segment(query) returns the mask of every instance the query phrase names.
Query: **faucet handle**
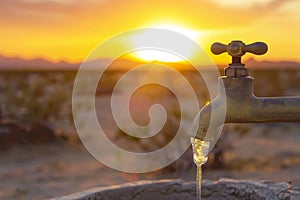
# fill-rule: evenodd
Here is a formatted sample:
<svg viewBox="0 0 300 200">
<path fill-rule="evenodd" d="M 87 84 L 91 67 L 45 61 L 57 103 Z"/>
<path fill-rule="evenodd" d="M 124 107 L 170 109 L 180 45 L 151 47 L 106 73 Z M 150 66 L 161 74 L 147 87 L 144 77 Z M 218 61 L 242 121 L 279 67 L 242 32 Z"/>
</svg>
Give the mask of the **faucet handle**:
<svg viewBox="0 0 300 200">
<path fill-rule="evenodd" d="M 266 53 L 268 49 L 268 47 L 265 43 L 261 42 L 257 42 L 247 45 L 241 41 L 237 40 L 234 40 L 227 45 L 217 42 L 212 45 L 211 48 L 212 53 L 216 55 L 223 54 L 221 53 L 227 52 L 233 58 L 233 64 L 234 63 L 240 63 L 240 59 L 240 57 L 244 55 L 247 52 L 257 55 L 262 55 Z M 235 58 L 239 58 L 239 59 L 234 59 Z M 238 61 L 236 62 L 234 62 L 234 61 Z"/>
<path fill-rule="evenodd" d="M 227 45 L 217 42 L 216 42 L 212 44 L 211 48 L 211 52 L 216 55 L 223 54 L 221 53 L 227 52 Z"/>
<path fill-rule="evenodd" d="M 211 46 L 211 50 L 213 54 L 218 55 L 223 53 L 226 52 L 231 56 L 232 56 L 232 63 L 228 65 L 230 66 L 229 67 L 225 69 L 225 75 L 228 77 L 244 77 L 248 76 L 248 71 L 244 64 L 241 63 L 241 58 L 244 54 L 248 52 L 257 55 L 262 55 L 266 53 L 268 49 L 268 45 L 262 42 L 257 42 L 247 45 L 241 41 L 237 40 L 234 40 L 227 45 L 220 43 L 216 42 Z"/>
<path fill-rule="evenodd" d="M 268 47 L 266 43 L 262 42 L 257 42 L 247 45 L 244 46 L 244 51 L 247 52 L 257 55 L 261 55 L 265 54 L 268 50 Z"/>
</svg>

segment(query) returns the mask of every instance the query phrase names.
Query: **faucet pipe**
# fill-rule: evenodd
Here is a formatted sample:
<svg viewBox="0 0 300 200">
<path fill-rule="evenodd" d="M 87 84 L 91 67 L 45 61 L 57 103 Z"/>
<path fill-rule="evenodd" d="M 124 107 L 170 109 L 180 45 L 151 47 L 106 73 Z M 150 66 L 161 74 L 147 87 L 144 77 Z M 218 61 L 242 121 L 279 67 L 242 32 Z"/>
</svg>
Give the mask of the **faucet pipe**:
<svg viewBox="0 0 300 200">
<path fill-rule="evenodd" d="M 197 133 L 195 137 L 205 140 L 213 140 L 217 136 L 207 134 L 209 127 L 212 131 L 225 123 L 262 123 L 279 122 L 283 123 L 288 122 L 300 122 L 300 98 L 296 97 L 256 97 L 253 93 L 253 78 L 248 76 L 249 77 L 239 77 L 235 78 L 221 77 L 219 79 L 219 87 L 224 87 L 224 89 L 220 89 L 218 96 L 209 103 L 203 107 L 197 116 L 194 125 L 198 127 Z M 214 112 L 211 111 L 213 106 Z M 223 117 L 224 113 L 225 111 L 225 118 Z"/>
</svg>

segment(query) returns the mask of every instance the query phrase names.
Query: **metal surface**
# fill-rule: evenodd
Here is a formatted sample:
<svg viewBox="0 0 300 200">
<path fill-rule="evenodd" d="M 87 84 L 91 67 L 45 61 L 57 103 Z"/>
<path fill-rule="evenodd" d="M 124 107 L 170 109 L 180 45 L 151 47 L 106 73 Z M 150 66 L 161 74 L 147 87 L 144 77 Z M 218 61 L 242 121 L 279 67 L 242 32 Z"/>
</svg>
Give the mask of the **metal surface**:
<svg viewBox="0 0 300 200">
<path fill-rule="evenodd" d="M 247 45 L 241 41 L 237 40 L 234 40 L 227 45 L 220 43 L 217 42 L 212 45 L 211 48 L 212 53 L 213 53 L 216 55 L 223 54 L 221 53 L 227 52 L 230 56 L 235 57 L 240 57 L 244 55 L 244 54 L 248 52 L 257 55 L 262 55 L 266 53 L 268 49 L 268 47 L 265 43 L 261 42 L 257 42 Z"/>
<path fill-rule="evenodd" d="M 201 139 L 205 139 L 209 127 L 213 129 L 218 127 L 224 123 L 218 116 L 222 115 L 219 113 L 226 111 L 225 123 L 257 123 L 280 122 L 284 123 L 287 122 L 300 122 L 300 98 L 292 97 L 256 97 L 253 93 L 253 78 L 249 76 L 225 76 L 219 78 L 219 84 L 220 86 L 224 85 L 225 91 L 220 89 L 218 97 L 202 108 L 198 115 L 199 120 L 195 126 L 198 126 L 196 137 Z M 216 109 L 213 117 L 212 115 L 211 109 L 213 104 Z M 230 70 L 233 66 L 229 66 Z"/>
<path fill-rule="evenodd" d="M 268 47 L 265 43 L 261 42 L 257 42 L 247 45 L 241 41 L 235 40 L 234 40 L 227 45 L 216 42 L 211 46 L 211 50 L 213 54 L 218 55 L 227 52 L 231 57 L 232 55 L 232 62 L 229 66 L 229 67 L 225 69 L 225 75 L 228 77 L 244 77 L 248 76 L 248 69 L 244 67 L 246 66 L 245 65 L 241 63 L 241 57 L 246 53 L 248 52 L 257 55 L 262 55 L 266 53 L 268 49 Z"/>
</svg>

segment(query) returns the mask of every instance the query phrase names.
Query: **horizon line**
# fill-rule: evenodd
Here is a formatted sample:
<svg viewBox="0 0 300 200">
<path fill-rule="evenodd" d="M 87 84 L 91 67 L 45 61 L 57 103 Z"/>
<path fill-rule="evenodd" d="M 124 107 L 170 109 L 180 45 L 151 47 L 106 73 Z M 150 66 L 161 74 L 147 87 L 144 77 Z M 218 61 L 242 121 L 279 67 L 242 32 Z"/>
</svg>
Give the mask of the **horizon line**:
<svg viewBox="0 0 300 200">
<path fill-rule="evenodd" d="M 1 57 L 5 59 L 12 59 L 26 61 L 30 62 L 31 61 L 37 61 L 39 60 L 48 62 L 52 64 L 56 64 L 63 63 L 72 65 L 81 64 L 87 60 L 72 61 L 65 59 L 54 60 L 43 57 L 25 58 L 21 56 L 9 56 L 0 54 L 0 60 L 1 58 Z M 254 61 L 258 63 L 267 62 L 273 62 L 277 63 L 284 62 L 295 63 L 299 63 L 300 65 L 300 60 L 277 59 L 267 59 L 261 60 L 257 59 L 256 60 L 254 56 L 251 56 L 244 60 L 244 62 Z M 125 60 L 133 62 L 142 63 L 151 63 L 151 62 L 140 60 L 127 58 L 123 58 L 118 60 Z M 94 60 L 90 60 L 90 61 L 101 60 L 113 60 L 112 58 L 106 57 L 102 57 L 104 58 L 99 58 Z M 175 64 L 177 63 L 182 64 L 182 62 L 181 61 L 177 62 L 172 62 L 156 61 L 152 61 L 154 62 L 167 63 L 171 63 Z M 223 62 L 225 63 L 214 63 L 217 65 L 226 65 L 230 64 L 229 62 L 227 63 Z M 0 61 L 0 66 L 1 64 L 1 59 Z"/>
</svg>

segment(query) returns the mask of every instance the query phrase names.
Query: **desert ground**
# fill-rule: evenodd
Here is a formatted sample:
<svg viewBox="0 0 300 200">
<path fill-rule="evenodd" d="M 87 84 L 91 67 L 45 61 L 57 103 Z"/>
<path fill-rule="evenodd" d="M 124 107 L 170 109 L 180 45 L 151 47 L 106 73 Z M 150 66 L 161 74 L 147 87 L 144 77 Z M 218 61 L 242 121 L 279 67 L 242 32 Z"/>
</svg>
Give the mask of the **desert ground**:
<svg viewBox="0 0 300 200">
<path fill-rule="evenodd" d="M 73 82 L 75 74 L 71 72 L 62 73 L 54 72 L 22 73 L 2 73 L 0 79 L 2 120 L 0 128 L 0 199 L 6 200 L 13 199 L 44 199 L 57 197 L 99 186 L 107 186 L 141 180 L 174 179 L 182 179 L 188 181 L 195 181 L 195 167 L 193 163 L 191 148 L 178 160 L 165 168 L 158 171 L 140 174 L 119 172 L 106 166 L 94 158 L 83 146 L 72 124 L 72 119 L 70 108 Z M 219 145 L 211 152 L 208 163 L 204 167 L 204 179 L 213 180 L 224 178 L 278 181 L 290 181 L 292 185 L 300 187 L 300 123 L 291 123 L 289 124 L 229 124 L 225 126 Z M 153 143 L 143 142 L 126 137 L 115 125 L 107 103 L 114 83 L 119 74 L 115 75 L 109 75 L 104 81 L 105 87 L 96 92 L 99 98 L 96 105 L 97 113 L 112 141 L 123 148 L 146 151 L 153 150 L 166 144 L 172 135 L 167 134 L 177 127 L 177 123 L 180 116 L 176 110 L 178 105 L 173 95 L 160 88 L 153 90 L 146 88 L 142 89 L 137 95 L 136 101 L 132 101 L 133 119 L 142 124 L 146 122 L 139 114 L 147 111 L 153 102 L 166 106 L 172 114 L 170 120 Z M 258 71 L 253 74 L 256 79 L 255 92 L 258 96 L 270 96 L 299 95 L 299 72 L 295 70 L 285 72 L 272 70 L 262 72 Z M 201 106 L 207 101 L 207 95 L 201 90 L 197 92 Z M 221 150 L 222 156 L 221 163 L 215 164 L 215 154 Z M 42 126 L 32 126 L 32 121 L 51 125 L 49 130 Z M 201 88 L 201 81 L 193 80 L 193 88 Z M 148 100 L 142 99 L 148 91 L 152 91 Z M 186 76 L 194 77 L 192 73 Z M 46 131 L 46 136 L 40 130 Z M 158 97 L 163 99 L 157 102 Z"/>
<path fill-rule="evenodd" d="M 62 141 L 48 144 L 40 145 L 17 146 L 1 152 L 0 155 L 0 176 L 1 180 L 0 185 L 0 199 L 41 199 L 57 197 L 99 186 L 107 186 L 140 180 L 167 179 L 182 179 L 188 181 L 194 181 L 195 168 L 192 162 L 192 153 L 189 151 L 175 163 L 165 169 L 151 173 L 139 174 L 133 174 L 120 172 L 103 165 L 89 154 L 82 145 L 74 143 L 68 143 Z M 282 124 L 280 125 L 260 125 L 256 126 L 244 125 L 251 129 L 251 133 L 242 136 L 234 131 L 230 132 L 226 132 L 226 143 L 230 142 L 230 147 L 225 153 L 225 166 L 221 169 L 213 169 L 210 161 L 204 169 L 204 179 L 215 180 L 222 178 L 279 181 L 289 181 L 295 186 L 300 187 L 300 137 L 298 124 Z M 213 157 L 209 159 L 212 161 Z"/>
</svg>

